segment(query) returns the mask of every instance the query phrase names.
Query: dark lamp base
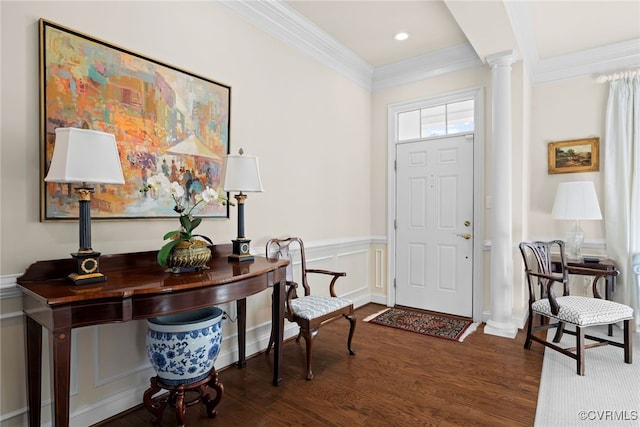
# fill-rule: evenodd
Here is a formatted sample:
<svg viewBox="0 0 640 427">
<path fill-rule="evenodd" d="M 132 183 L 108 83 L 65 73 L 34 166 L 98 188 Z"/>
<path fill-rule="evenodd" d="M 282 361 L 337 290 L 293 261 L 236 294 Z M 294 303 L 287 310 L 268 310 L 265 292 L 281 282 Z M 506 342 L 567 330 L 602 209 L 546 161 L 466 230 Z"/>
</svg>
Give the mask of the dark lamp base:
<svg viewBox="0 0 640 427">
<path fill-rule="evenodd" d="M 88 253 L 72 253 L 71 255 L 75 261 L 76 265 L 76 272 L 69 274 L 68 278 L 76 285 L 81 285 L 106 281 L 106 277 L 99 270 L 99 259 L 100 253 L 96 252 L 92 252 Z"/>
<path fill-rule="evenodd" d="M 232 255 L 228 256 L 228 260 L 234 262 L 238 262 L 253 261 L 254 257 L 250 253 L 250 240 L 246 239 L 237 239 L 232 241 Z"/>
<path fill-rule="evenodd" d="M 72 281 L 74 285 L 81 285 L 106 281 L 106 277 L 101 273 L 96 273 L 80 275 L 76 273 L 71 273 L 73 274 L 69 274 L 68 278 Z"/>
</svg>

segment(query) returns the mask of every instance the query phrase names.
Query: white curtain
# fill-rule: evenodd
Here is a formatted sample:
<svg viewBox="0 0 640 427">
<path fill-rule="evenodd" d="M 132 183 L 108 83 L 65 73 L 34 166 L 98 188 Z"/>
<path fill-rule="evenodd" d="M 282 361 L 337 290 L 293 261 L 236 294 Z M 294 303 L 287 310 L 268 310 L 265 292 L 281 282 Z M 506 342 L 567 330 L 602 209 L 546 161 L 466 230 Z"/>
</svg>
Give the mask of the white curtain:
<svg viewBox="0 0 640 427">
<path fill-rule="evenodd" d="M 635 329 L 640 332 L 640 289 L 632 266 L 634 254 L 640 253 L 640 76 L 635 76 L 611 81 L 606 114 L 606 126 L 603 155 L 606 241 L 607 255 L 617 263 L 621 274 L 617 277 L 616 299 L 631 306 L 634 310 Z"/>
</svg>

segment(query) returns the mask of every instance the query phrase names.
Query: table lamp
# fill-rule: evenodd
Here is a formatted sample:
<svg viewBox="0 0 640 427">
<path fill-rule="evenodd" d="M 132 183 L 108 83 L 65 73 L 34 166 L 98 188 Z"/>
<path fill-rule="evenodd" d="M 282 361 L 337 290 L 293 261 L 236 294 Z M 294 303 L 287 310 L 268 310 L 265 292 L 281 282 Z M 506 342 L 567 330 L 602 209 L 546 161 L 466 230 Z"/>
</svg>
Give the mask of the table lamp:
<svg viewBox="0 0 640 427">
<path fill-rule="evenodd" d="M 76 263 L 76 271 L 68 276 L 73 283 L 77 285 L 106 281 L 106 277 L 99 271 L 99 259 L 100 253 L 93 250 L 91 243 L 91 216 L 90 209 L 91 195 L 94 191 L 90 184 L 125 184 L 117 146 L 114 135 L 103 132 L 86 129 L 74 128 L 57 128 L 54 150 L 48 173 L 44 180 L 48 182 L 71 183 L 81 183 L 79 187 L 75 188 L 79 203 L 79 248 L 77 252 L 71 254 Z"/>
<path fill-rule="evenodd" d="M 229 192 L 240 192 L 233 197 L 237 200 L 238 212 L 237 237 L 232 243 L 233 248 L 232 253 L 229 257 L 229 261 L 251 261 L 255 258 L 250 254 L 250 240 L 246 239 L 244 228 L 244 204 L 247 197 L 246 192 L 260 192 L 264 191 L 261 182 L 257 157 L 245 155 L 241 148 L 238 155 L 227 155 L 224 162 L 223 169 L 223 190 Z"/>
<path fill-rule="evenodd" d="M 566 248 L 568 258 L 576 260 L 581 258 L 582 247 L 584 240 L 584 233 L 579 224 L 579 220 L 600 220 L 602 217 L 594 185 L 590 180 L 585 182 L 570 182 L 560 183 L 557 189 L 552 210 L 552 218 L 557 219 L 574 220 L 568 236 Z"/>
</svg>

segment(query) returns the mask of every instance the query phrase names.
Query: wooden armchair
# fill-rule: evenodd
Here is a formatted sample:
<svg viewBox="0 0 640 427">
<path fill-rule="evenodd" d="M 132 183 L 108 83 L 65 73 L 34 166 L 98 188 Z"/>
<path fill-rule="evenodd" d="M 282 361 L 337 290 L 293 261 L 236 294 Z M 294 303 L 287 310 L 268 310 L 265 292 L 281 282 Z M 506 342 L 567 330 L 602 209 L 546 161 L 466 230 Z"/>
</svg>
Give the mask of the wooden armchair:
<svg viewBox="0 0 640 427">
<path fill-rule="evenodd" d="M 569 295 L 568 276 L 563 241 L 556 240 L 548 242 L 522 242 L 519 246 L 524 262 L 529 290 L 529 315 L 527 325 L 527 335 L 524 347 L 529 350 L 533 340 L 576 360 L 577 366 L 577 374 L 584 375 L 584 351 L 588 348 L 608 344 L 618 347 L 624 348 L 624 363 L 632 363 L 631 328 L 630 320 L 633 316 L 633 310 L 628 306 L 611 301 L 601 299 L 597 290 L 597 281 L 612 273 L 616 277 L 619 272 L 584 268 L 571 267 L 573 273 L 579 270 L 580 274 L 594 276 L 592 286 L 595 298 Z M 609 325 L 623 321 L 623 343 L 585 334 L 585 328 L 596 325 Z M 576 348 L 563 348 L 558 345 L 564 332 L 576 336 Z M 552 272 L 552 249 L 556 245 L 561 257 L 560 272 Z M 535 335 L 534 332 L 557 327 L 553 342 Z M 562 296 L 556 296 L 554 289 L 555 283 L 562 284 Z M 542 321 L 540 326 L 533 326 L 533 317 L 540 314 Z M 585 337 L 597 343 L 585 345 Z M 567 324 L 575 327 L 575 331 L 564 329 Z"/>
<path fill-rule="evenodd" d="M 298 323 L 300 330 L 295 342 L 299 342 L 300 336 L 304 337 L 306 344 L 306 379 L 310 381 L 313 377 L 311 365 L 313 342 L 321 326 L 327 322 L 341 316 L 345 317 L 350 323 L 347 345 L 350 356 L 355 354 L 351 347 L 356 321 L 352 302 L 348 299 L 337 297 L 334 288 L 339 277 L 345 277 L 347 273 L 307 268 L 304 247 L 302 240 L 296 236 L 284 239 L 270 239 L 266 245 L 266 258 L 288 259 L 290 262 L 287 268 L 287 290 L 285 306 L 285 317 L 291 322 Z M 316 274 L 333 276 L 329 285 L 329 296 L 321 296 L 311 295 L 311 290 L 307 278 L 307 274 Z M 298 282 L 293 281 L 293 261 L 291 253 L 294 246 L 298 246 L 301 259 L 301 282 L 304 290 L 298 290 Z M 273 343 L 273 331 L 267 349 L 268 353 Z M 300 291 L 304 292 L 304 296 L 297 296 Z"/>
</svg>

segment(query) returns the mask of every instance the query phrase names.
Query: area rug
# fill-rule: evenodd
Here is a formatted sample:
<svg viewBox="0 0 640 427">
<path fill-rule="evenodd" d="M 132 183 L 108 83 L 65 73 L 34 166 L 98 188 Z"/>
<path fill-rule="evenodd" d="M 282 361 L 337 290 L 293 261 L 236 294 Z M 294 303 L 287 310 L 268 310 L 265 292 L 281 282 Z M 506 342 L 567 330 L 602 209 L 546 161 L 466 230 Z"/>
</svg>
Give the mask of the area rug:
<svg viewBox="0 0 640 427">
<path fill-rule="evenodd" d="M 585 376 L 576 375 L 576 361 L 552 349 L 545 348 L 538 398 L 535 422 L 535 427 L 561 426 L 566 427 L 590 427 L 594 426 L 613 427 L 636 426 L 640 425 L 640 366 L 637 359 L 640 353 L 640 333 L 633 333 L 632 337 L 633 347 L 633 364 L 624 363 L 623 349 L 612 346 L 605 346 L 585 350 Z M 606 337 L 607 326 L 595 326 L 587 329 L 587 334 Z M 565 333 L 560 343 L 562 347 L 575 347 L 575 337 Z M 622 341 L 622 330 L 614 326 L 614 339 Z M 549 340 L 555 335 L 555 330 L 549 330 Z M 534 342 L 532 346 L 541 345 Z M 586 339 L 587 344 L 592 342 Z"/>
<path fill-rule="evenodd" d="M 372 323 L 404 330 L 444 339 L 455 341 L 461 341 L 476 329 L 478 325 L 469 320 L 423 312 L 412 311 L 396 308 L 389 308 L 365 318 L 364 321 Z"/>
</svg>

